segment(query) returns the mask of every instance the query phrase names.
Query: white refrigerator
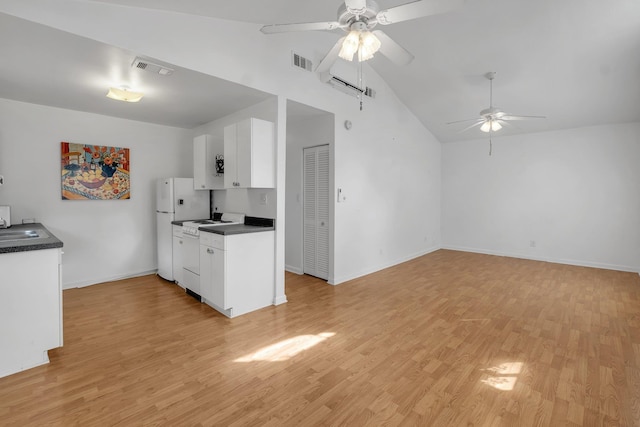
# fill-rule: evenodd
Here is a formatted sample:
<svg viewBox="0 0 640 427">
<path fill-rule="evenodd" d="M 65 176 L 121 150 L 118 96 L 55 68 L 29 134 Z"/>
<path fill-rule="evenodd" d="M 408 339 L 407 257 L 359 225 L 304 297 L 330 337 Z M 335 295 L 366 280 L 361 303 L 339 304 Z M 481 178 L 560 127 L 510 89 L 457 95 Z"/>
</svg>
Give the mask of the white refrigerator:
<svg viewBox="0 0 640 427">
<path fill-rule="evenodd" d="M 200 219 L 210 218 L 210 194 L 208 190 L 194 190 L 194 183 L 192 178 L 162 178 L 157 181 L 156 188 L 157 245 L 158 267 L 158 275 L 167 280 L 174 281 L 173 266 L 172 233 L 172 221 Z"/>
</svg>

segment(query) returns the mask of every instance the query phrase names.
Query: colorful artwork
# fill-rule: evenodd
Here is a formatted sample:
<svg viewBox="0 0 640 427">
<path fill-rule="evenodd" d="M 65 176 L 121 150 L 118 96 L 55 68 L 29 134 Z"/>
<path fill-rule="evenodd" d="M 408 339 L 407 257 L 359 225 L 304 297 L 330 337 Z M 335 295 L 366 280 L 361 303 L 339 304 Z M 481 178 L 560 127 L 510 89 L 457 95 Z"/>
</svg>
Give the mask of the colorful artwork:
<svg viewBox="0 0 640 427">
<path fill-rule="evenodd" d="M 99 200 L 130 199 L 130 173 L 129 152 L 128 148 L 78 144 L 67 142 L 61 142 L 61 183 L 63 200 Z"/>
</svg>

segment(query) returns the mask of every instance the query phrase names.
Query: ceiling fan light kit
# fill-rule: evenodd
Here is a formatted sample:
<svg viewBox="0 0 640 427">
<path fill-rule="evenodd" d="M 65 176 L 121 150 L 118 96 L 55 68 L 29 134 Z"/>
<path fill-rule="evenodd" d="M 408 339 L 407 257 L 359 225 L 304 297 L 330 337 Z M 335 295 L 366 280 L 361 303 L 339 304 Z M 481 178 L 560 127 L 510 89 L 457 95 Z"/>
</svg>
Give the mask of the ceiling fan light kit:
<svg viewBox="0 0 640 427">
<path fill-rule="evenodd" d="M 480 129 L 480 130 L 484 132 L 488 132 L 492 131 L 494 132 L 499 130 L 503 128 L 502 127 L 499 122 L 498 120 L 488 120 L 483 123 Z"/>
</svg>

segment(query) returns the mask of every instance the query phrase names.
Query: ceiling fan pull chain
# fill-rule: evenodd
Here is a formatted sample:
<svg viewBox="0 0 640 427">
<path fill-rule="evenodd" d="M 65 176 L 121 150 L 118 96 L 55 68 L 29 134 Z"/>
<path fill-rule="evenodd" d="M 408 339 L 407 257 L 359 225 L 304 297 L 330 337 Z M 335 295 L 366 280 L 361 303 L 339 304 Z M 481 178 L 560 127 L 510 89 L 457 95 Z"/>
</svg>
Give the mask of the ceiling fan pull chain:
<svg viewBox="0 0 640 427">
<path fill-rule="evenodd" d="M 489 134 L 489 140 L 490 144 L 489 149 L 489 156 L 493 155 L 492 154 L 492 144 L 491 131 Z"/>
<path fill-rule="evenodd" d="M 358 90 L 359 108 L 361 112 L 363 109 L 363 95 L 362 74 L 362 61 L 359 61 L 358 68 L 358 85 L 360 90 Z"/>
</svg>

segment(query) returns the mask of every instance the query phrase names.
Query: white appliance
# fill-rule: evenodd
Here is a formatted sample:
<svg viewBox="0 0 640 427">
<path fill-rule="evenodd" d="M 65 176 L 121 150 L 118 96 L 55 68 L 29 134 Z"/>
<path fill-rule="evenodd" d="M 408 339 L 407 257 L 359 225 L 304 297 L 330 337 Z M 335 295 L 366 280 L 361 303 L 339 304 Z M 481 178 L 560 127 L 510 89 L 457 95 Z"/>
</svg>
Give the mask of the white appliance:
<svg viewBox="0 0 640 427">
<path fill-rule="evenodd" d="M 189 294 L 200 300 L 201 291 L 200 286 L 200 257 L 199 238 L 200 232 L 199 228 L 203 226 L 214 226 L 234 224 L 244 224 L 244 214 L 232 213 L 223 213 L 220 221 L 210 220 L 190 221 L 184 222 L 182 227 L 183 239 L 183 278 L 184 286 Z"/>
<path fill-rule="evenodd" d="M 158 275 L 167 280 L 174 281 L 173 268 L 172 235 L 172 221 L 184 220 L 210 217 L 210 202 L 209 191 L 198 191 L 194 190 L 193 178 L 160 178 L 156 184 L 157 249 L 158 259 Z"/>
</svg>

